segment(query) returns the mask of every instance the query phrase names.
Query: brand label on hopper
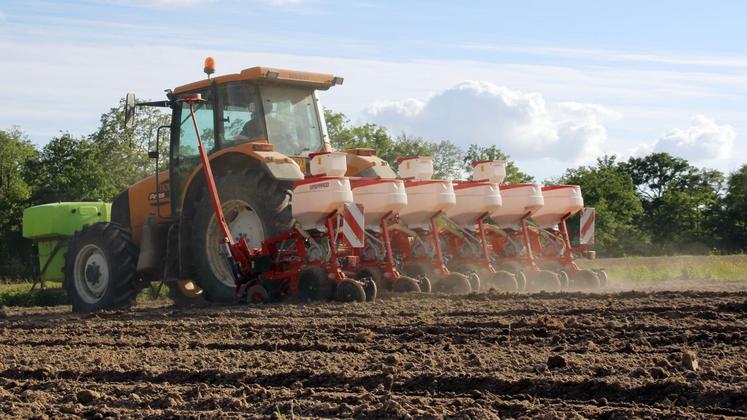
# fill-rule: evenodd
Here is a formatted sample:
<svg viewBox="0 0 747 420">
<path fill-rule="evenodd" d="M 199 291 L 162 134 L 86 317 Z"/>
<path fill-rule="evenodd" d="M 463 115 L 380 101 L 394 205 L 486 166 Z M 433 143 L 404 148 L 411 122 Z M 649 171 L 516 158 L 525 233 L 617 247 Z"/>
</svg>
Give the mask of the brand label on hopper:
<svg viewBox="0 0 747 420">
<path fill-rule="evenodd" d="M 310 190 L 316 190 L 329 188 L 330 184 L 329 182 L 325 182 L 323 183 L 313 184 L 310 186 Z"/>
</svg>

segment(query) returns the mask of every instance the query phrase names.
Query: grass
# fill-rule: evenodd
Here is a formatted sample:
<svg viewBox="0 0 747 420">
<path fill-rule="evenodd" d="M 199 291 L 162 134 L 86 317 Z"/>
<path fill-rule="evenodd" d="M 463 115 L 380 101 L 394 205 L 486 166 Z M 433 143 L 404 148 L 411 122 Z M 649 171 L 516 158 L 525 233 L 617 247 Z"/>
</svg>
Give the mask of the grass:
<svg viewBox="0 0 747 420">
<path fill-rule="evenodd" d="M 0 284 L 0 306 L 15 307 L 55 306 L 68 304 L 66 294 L 62 287 L 61 282 L 47 282 L 48 290 L 41 290 L 38 288 L 32 291 L 32 283 Z M 154 284 L 152 288 L 146 288 L 137 297 L 137 301 L 150 301 L 162 299 L 168 296 L 168 286 L 163 285 L 158 293 L 158 284 Z"/>
<path fill-rule="evenodd" d="M 0 285 L 0 307 L 4 306 L 13 307 L 48 306 L 64 305 L 67 301 L 64 291 L 61 290 L 61 283 L 49 282 L 47 291 L 38 289 L 31 291 L 32 283 L 27 283 Z"/>
<path fill-rule="evenodd" d="M 747 255 L 732 255 L 730 256 L 678 256 L 610 258 L 594 260 L 581 260 L 578 264 L 584 268 L 604 268 L 607 272 L 611 281 L 627 281 L 649 283 L 670 280 L 699 280 L 722 281 L 747 281 Z"/>
</svg>

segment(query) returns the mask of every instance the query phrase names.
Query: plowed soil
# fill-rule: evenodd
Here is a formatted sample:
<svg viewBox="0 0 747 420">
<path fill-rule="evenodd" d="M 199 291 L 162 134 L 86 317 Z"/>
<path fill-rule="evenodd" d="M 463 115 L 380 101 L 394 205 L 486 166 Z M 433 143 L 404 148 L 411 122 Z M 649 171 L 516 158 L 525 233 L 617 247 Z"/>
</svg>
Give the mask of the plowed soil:
<svg viewBox="0 0 747 420">
<path fill-rule="evenodd" d="M 508 295 L 491 292 L 465 296 L 425 295 L 389 296 L 370 304 L 269 305 L 179 309 L 166 303 L 137 306 L 134 310 L 83 316 L 70 314 L 68 308 L 0 311 L 0 415 L 19 417 L 273 417 L 407 417 L 458 416 L 466 418 L 541 416 L 581 416 L 605 418 L 747 416 L 747 291 L 638 291 L 590 294 L 577 293 Z"/>
</svg>

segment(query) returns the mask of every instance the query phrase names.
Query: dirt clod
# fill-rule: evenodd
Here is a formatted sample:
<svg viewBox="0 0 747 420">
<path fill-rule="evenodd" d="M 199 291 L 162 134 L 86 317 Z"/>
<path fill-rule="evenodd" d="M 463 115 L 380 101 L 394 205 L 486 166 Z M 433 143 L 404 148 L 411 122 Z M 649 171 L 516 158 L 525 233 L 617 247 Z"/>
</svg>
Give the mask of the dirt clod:
<svg viewBox="0 0 747 420">
<path fill-rule="evenodd" d="M 92 402 L 101 398 L 101 394 L 95 391 L 86 389 L 79 391 L 75 395 L 76 399 L 81 403 L 86 405 L 92 403 Z"/>
<path fill-rule="evenodd" d="M 690 350 L 685 350 L 682 355 L 682 364 L 685 369 L 692 371 L 698 371 L 699 367 L 697 356 L 695 352 Z"/>
<path fill-rule="evenodd" d="M 559 355 L 553 355 L 548 358 L 547 365 L 547 367 L 550 369 L 562 368 L 567 366 L 567 364 L 566 360 L 563 356 Z"/>
<path fill-rule="evenodd" d="M 649 370 L 649 373 L 652 378 L 657 379 L 664 379 L 668 377 L 669 376 L 668 374 L 663 368 L 659 367 L 654 367 Z"/>
<path fill-rule="evenodd" d="M 385 362 L 390 365 L 400 365 L 402 361 L 400 357 L 398 355 L 394 354 L 390 354 L 385 358 Z"/>
</svg>

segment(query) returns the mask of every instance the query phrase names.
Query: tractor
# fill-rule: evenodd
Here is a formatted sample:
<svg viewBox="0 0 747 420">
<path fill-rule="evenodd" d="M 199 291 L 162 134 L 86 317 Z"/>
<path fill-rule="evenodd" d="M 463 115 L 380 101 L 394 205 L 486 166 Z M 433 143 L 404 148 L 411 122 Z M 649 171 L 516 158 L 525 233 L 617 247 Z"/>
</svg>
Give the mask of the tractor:
<svg viewBox="0 0 747 420">
<path fill-rule="evenodd" d="M 87 312 L 130 305 L 141 290 L 152 282 L 162 281 L 169 285 L 171 296 L 177 304 L 205 300 L 211 302 L 232 302 L 235 298 L 235 277 L 221 244 L 223 232 L 216 218 L 200 157 L 196 125 L 207 153 L 227 225 L 235 241 L 245 241 L 250 248 L 260 248 L 263 241 L 291 230 L 294 225 L 290 205 L 293 183 L 305 178 L 310 154 L 331 150 L 322 108 L 315 93 L 342 84 L 343 79 L 332 75 L 254 66 L 238 73 L 214 77 L 214 60 L 207 58 L 204 69 L 208 78 L 166 91 L 166 100 L 136 103 L 134 95 L 128 93 L 125 103 L 125 126 L 131 127 L 138 107 L 158 107 L 171 109 L 171 123 L 158 128 L 155 151 L 150 153 L 159 169 L 159 142 L 169 130 L 168 165 L 118 194 L 112 202 L 110 220 L 85 226 L 70 238 L 64 260 L 64 283 L 75 312 Z M 382 171 L 389 178 L 393 171 L 375 155 L 353 158 L 348 170 L 350 175 L 375 176 Z M 194 103 L 193 119 L 183 97 L 202 97 L 200 103 Z"/>
</svg>

